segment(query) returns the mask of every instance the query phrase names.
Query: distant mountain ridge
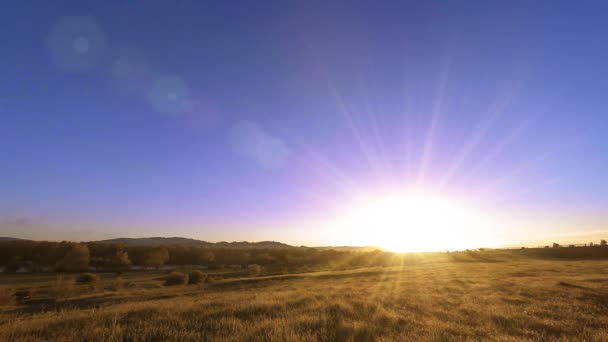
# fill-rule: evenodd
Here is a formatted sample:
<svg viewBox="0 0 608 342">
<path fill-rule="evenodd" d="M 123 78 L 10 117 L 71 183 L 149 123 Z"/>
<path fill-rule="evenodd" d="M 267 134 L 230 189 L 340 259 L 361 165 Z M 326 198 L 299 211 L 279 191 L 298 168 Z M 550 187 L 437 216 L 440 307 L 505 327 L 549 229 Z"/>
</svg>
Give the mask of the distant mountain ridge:
<svg viewBox="0 0 608 342">
<path fill-rule="evenodd" d="M 24 241 L 23 239 L 10 237 L 0 237 L 0 241 Z"/>
<path fill-rule="evenodd" d="M 113 244 L 123 244 L 128 246 L 154 247 L 163 245 L 168 246 L 176 246 L 174 245 L 211 249 L 215 248 L 238 249 L 284 249 L 307 248 L 313 248 L 319 250 L 354 251 L 360 251 L 360 252 L 377 250 L 382 248 L 370 246 L 320 246 L 316 247 L 296 246 L 274 241 L 263 241 L 255 242 L 241 241 L 229 242 L 223 241 L 215 243 L 197 239 L 178 237 L 146 237 L 144 238 L 119 238 L 91 241 L 90 242 Z M 21 241 L 34 241 L 19 238 L 9 237 L 0 237 L 0 242 Z"/>
<path fill-rule="evenodd" d="M 149 246 L 172 245 L 178 245 L 203 248 L 220 248 L 243 249 L 281 249 L 298 248 L 281 242 L 270 241 L 250 242 L 246 241 L 236 242 L 228 242 L 224 241 L 215 243 L 188 238 L 176 237 L 150 237 L 146 238 L 120 238 L 96 241 L 102 243 L 124 244 L 130 246 Z"/>
</svg>

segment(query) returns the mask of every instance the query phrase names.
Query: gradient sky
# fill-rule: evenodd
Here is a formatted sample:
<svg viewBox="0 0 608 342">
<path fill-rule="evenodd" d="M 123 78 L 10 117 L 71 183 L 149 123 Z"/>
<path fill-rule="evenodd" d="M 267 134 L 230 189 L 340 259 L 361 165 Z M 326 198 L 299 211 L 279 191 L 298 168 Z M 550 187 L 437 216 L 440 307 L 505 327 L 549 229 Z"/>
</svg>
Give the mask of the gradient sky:
<svg viewBox="0 0 608 342">
<path fill-rule="evenodd" d="M 89 240 L 125 236 L 183 236 L 209 240 L 278 240 L 294 244 L 329 244 L 323 221 L 341 211 L 357 194 L 416 189 L 467 199 L 480 211 L 490 212 L 512 223 L 498 235 L 506 241 L 521 241 L 563 234 L 584 234 L 608 230 L 608 43 L 607 2 L 598 1 L 343 1 L 274 1 L 114 1 L 104 2 L 16 1 L 4 4 L 0 16 L 0 121 L 0 235 L 39 239 Z"/>
</svg>

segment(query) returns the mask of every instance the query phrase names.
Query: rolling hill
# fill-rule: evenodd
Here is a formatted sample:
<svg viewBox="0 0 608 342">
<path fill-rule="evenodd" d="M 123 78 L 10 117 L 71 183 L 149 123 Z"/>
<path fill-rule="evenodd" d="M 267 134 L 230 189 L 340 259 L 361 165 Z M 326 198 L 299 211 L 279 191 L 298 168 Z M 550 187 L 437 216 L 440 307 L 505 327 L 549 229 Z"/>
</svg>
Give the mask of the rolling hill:
<svg viewBox="0 0 608 342">
<path fill-rule="evenodd" d="M 130 246 L 149 246 L 172 245 L 179 245 L 204 248 L 219 248 L 242 249 L 275 249 L 298 248 L 293 246 L 279 242 L 271 241 L 249 242 L 245 241 L 239 242 L 226 242 L 224 241 L 216 243 L 193 239 L 178 237 L 151 237 L 147 238 L 120 238 L 97 241 L 103 243 L 111 243 L 124 244 Z"/>
</svg>

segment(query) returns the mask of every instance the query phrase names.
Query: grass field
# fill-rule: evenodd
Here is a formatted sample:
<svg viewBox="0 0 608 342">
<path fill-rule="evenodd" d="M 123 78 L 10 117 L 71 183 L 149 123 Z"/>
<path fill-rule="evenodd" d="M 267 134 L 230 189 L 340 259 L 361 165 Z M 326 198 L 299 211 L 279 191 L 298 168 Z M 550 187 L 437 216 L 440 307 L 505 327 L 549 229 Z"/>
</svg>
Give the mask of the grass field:
<svg viewBox="0 0 608 342">
<path fill-rule="evenodd" d="M 608 341 L 608 261 L 553 261 L 529 260 L 497 262 L 440 262 L 411 264 L 403 267 L 369 268 L 356 270 L 217 280 L 213 282 L 194 286 L 161 287 L 155 272 L 127 274 L 120 276 L 131 281 L 130 286 L 110 289 L 116 275 L 106 274 L 96 290 L 72 288 L 62 298 L 48 299 L 57 285 L 55 276 L 25 275 L 2 276 L 2 285 L 35 290 L 30 303 L 17 305 L 6 298 L 0 314 L 0 341 L 57 340 L 181 340 L 322 341 L 352 340 L 357 341 L 380 340 L 476 341 L 485 340 L 516 341 L 523 340 Z M 59 285 L 70 287 L 71 281 L 65 277 Z"/>
</svg>

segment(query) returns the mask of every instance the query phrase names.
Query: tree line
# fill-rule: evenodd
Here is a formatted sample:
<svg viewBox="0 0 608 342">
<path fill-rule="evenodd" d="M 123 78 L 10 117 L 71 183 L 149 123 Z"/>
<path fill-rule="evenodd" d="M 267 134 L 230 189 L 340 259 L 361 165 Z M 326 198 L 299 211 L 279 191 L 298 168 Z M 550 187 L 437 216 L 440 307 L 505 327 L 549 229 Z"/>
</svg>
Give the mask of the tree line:
<svg viewBox="0 0 608 342">
<path fill-rule="evenodd" d="M 120 270 L 135 266 L 159 268 L 164 265 L 179 266 L 201 265 L 210 268 L 243 267 L 261 265 L 268 269 L 284 270 L 289 269 L 327 269 L 339 267 L 384 266 L 394 265 L 399 262 L 392 253 L 380 251 L 358 252 L 350 251 L 320 250 L 312 248 L 268 249 L 251 249 L 203 248 L 179 245 L 159 246 L 133 246 L 93 242 L 86 243 L 34 241 L 0 241 L 0 263 L 7 272 L 15 272 L 20 269 L 32 272 L 50 270 L 56 271 L 111 270 Z"/>
</svg>

